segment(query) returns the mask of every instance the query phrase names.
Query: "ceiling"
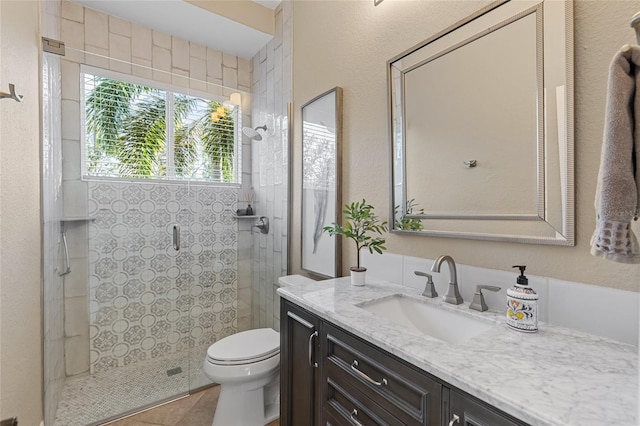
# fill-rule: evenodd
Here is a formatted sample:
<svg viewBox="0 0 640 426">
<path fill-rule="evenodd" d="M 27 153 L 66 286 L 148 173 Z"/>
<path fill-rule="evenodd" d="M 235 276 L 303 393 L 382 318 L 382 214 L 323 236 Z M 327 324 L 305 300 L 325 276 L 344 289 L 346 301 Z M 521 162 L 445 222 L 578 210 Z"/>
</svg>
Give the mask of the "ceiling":
<svg viewBox="0 0 640 426">
<path fill-rule="evenodd" d="M 71 0 L 87 7 L 163 32 L 218 50 L 248 59 L 252 57 L 265 45 L 272 39 L 271 35 L 208 10 L 182 0 L 133 0 L 129 1 L 99 0 Z M 255 3 L 270 9 L 275 9 L 281 0 L 254 0 Z"/>
</svg>

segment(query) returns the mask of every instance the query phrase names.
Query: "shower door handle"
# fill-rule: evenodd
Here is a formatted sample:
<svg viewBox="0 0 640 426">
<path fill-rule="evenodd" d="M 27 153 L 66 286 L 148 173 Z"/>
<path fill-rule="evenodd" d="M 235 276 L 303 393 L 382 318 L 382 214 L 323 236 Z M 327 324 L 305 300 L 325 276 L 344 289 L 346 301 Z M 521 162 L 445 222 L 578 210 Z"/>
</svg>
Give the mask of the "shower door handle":
<svg viewBox="0 0 640 426">
<path fill-rule="evenodd" d="M 174 250 L 179 251 L 180 249 L 180 226 L 176 224 L 177 225 L 173 225 L 173 246 Z"/>
</svg>

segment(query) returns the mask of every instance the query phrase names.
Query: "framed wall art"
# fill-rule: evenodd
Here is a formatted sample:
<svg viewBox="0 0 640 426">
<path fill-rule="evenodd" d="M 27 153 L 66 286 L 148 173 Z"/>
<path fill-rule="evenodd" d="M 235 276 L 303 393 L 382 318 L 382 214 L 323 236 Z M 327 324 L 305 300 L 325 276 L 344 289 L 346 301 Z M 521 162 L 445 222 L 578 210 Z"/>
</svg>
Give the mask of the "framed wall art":
<svg viewBox="0 0 640 426">
<path fill-rule="evenodd" d="M 304 104 L 301 109 L 302 123 L 302 204 L 301 224 L 302 228 L 302 269 L 310 273 L 323 277 L 339 277 L 341 270 L 341 238 L 333 237 L 323 231 L 324 227 L 338 221 L 341 203 L 340 183 L 342 122 L 342 88 L 335 87 Z"/>
</svg>

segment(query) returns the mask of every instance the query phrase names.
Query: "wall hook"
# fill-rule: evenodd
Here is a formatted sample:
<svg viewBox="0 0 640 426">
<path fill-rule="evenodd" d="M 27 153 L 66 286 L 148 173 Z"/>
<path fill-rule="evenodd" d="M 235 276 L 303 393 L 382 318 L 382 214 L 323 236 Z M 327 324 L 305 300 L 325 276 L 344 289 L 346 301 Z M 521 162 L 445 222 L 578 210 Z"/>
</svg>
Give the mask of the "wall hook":
<svg viewBox="0 0 640 426">
<path fill-rule="evenodd" d="M 22 102 L 23 96 L 24 95 L 17 95 L 15 91 L 15 85 L 13 84 L 9 84 L 9 89 L 10 93 L 0 92 L 0 99 L 7 98 L 13 99 L 17 101 L 18 102 Z"/>
<path fill-rule="evenodd" d="M 470 160 L 466 161 L 463 161 L 466 167 L 471 168 L 473 168 L 477 166 L 477 161 L 475 160 Z"/>
</svg>

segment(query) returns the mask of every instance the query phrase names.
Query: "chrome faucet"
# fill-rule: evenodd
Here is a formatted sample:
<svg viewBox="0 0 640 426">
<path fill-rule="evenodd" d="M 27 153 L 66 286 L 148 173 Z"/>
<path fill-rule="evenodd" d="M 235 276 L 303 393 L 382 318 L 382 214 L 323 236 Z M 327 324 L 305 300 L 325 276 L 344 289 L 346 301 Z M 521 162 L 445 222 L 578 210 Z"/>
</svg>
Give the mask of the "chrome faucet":
<svg viewBox="0 0 640 426">
<path fill-rule="evenodd" d="M 440 272 L 440 268 L 442 263 L 446 261 L 449 268 L 450 278 L 448 290 L 446 294 L 442 299 L 447 303 L 455 304 L 457 305 L 463 303 L 463 300 L 460 294 L 458 289 L 457 278 L 456 266 L 454 261 L 452 257 L 447 255 L 440 255 L 435 261 L 431 269 L 432 272 Z"/>
</svg>

